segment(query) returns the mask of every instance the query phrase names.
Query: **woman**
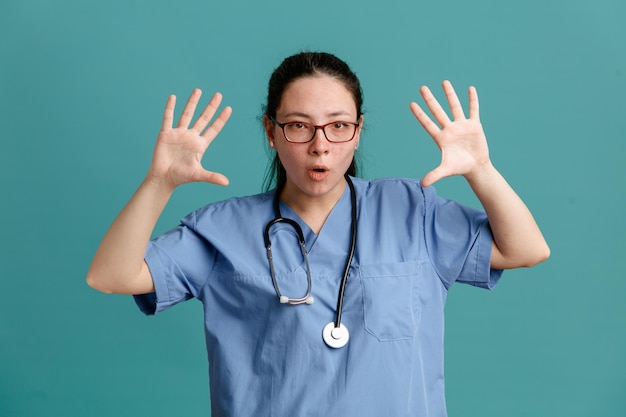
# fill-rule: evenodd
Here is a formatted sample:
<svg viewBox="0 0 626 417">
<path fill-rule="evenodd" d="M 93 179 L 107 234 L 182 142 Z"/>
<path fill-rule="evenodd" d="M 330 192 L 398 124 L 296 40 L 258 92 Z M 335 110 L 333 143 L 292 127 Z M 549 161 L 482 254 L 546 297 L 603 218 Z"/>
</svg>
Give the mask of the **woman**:
<svg viewBox="0 0 626 417">
<path fill-rule="evenodd" d="M 133 294 L 143 313 L 152 314 L 195 296 L 203 302 L 213 416 L 445 416 L 443 365 L 443 309 L 448 288 L 457 281 L 491 289 L 504 269 L 531 266 L 548 258 L 550 251 L 530 212 L 491 163 L 480 121 L 476 89 L 469 88 L 469 119 L 465 115 L 449 81 L 443 84 L 453 121 L 425 86 L 420 91 L 434 121 L 414 102 L 410 110 L 443 152 L 441 164 L 421 180 L 391 179 L 368 181 L 356 178 L 355 154 L 363 125 L 361 88 L 357 77 L 343 61 L 326 53 L 302 53 L 286 58 L 271 76 L 264 122 L 269 147 L 277 153 L 274 163 L 276 188 L 259 195 L 227 200 L 203 207 L 184 218 L 180 226 L 150 241 L 157 219 L 177 186 L 197 180 L 227 186 L 226 176 L 203 169 L 200 158 L 227 121 L 232 111 L 227 106 L 214 118 L 222 98 L 217 93 L 192 124 L 201 92 L 194 90 L 174 128 L 175 97 L 169 97 L 149 172 L 137 191 L 107 232 L 94 258 L 87 278 L 89 285 L 104 292 Z M 484 213 L 438 197 L 430 185 L 451 174 L 464 176 L 484 207 Z"/>
</svg>

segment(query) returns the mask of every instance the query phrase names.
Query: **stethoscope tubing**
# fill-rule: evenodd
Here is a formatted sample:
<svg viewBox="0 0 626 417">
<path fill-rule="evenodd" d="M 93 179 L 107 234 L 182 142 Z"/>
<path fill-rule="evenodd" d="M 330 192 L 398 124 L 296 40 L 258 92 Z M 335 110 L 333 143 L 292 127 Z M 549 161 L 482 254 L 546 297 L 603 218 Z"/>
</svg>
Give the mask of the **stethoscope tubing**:
<svg viewBox="0 0 626 417">
<path fill-rule="evenodd" d="M 267 224 L 264 233 L 264 240 L 268 259 L 270 267 L 270 272 L 272 277 L 273 285 L 278 296 L 282 303 L 288 303 L 294 305 L 306 303 L 311 299 L 312 282 L 303 232 L 299 225 L 294 220 L 278 216 Z M 271 242 L 269 236 L 269 232 L 272 226 L 282 222 L 289 224 L 296 230 L 302 255 L 305 262 L 307 277 L 307 292 L 303 297 L 297 298 L 284 298 L 280 290 L 276 278 L 272 252 L 271 249 Z"/>
<path fill-rule="evenodd" d="M 340 285 L 336 309 L 335 328 L 339 328 L 341 324 L 341 319 L 343 307 L 343 303 L 344 295 L 350 268 L 355 251 L 357 235 L 357 214 L 356 193 L 351 179 L 346 174 L 345 178 L 350 188 L 351 200 L 351 239 L 350 248 L 343 276 Z"/>
<path fill-rule="evenodd" d="M 286 303 L 294 305 L 312 302 L 311 292 L 312 288 L 312 282 L 303 232 L 301 228 L 297 222 L 291 219 L 282 217 L 279 205 L 279 201 L 280 189 L 277 189 L 274 198 L 274 209 L 276 217 L 267 224 L 264 231 L 264 241 L 270 266 L 270 271 L 275 291 L 282 303 Z M 270 228 L 278 223 L 286 223 L 292 226 L 297 233 L 299 242 L 305 263 L 307 275 L 307 292 L 304 297 L 296 298 L 290 298 L 284 297 L 280 291 L 276 278 L 271 249 L 271 241 L 269 236 Z M 338 293 L 337 304 L 334 323 L 334 328 L 340 328 L 342 315 L 344 295 L 350 268 L 355 251 L 357 236 L 357 209 L 356 194 L 354 186 L 350 178 L 346 173 L 345 178 L 350 189 L 351 199 L 351 238 L 349 251 Z"/>
</svg>

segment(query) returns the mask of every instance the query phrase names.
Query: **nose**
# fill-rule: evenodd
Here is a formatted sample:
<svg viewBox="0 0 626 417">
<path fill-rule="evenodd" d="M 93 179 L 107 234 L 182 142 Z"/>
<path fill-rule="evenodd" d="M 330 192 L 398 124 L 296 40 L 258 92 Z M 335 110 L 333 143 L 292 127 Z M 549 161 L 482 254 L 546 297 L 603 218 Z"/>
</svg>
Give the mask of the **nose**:
<svg viewBox="0 0 626 417">
<path fill-rule="evenodd" d="M 327 139 L 323 130 L 318 127 L 315 132 L 314 136 L 310 144 L 310 149 L 313 154 L 323 154 L 328 153 L 330 143 Z"/>
</svg>

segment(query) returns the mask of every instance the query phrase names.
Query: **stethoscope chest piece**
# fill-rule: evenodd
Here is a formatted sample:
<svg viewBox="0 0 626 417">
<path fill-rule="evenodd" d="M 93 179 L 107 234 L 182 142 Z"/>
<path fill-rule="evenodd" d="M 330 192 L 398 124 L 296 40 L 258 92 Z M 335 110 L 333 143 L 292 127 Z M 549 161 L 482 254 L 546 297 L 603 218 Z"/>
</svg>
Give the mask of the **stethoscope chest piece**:
<svg viewBox="0 0 626 417">
<path fill-rule="evenodd" d="M 336 348 L 340 348 L 344 346 L 348 343 L 349 337 L 349 333 L 347 327 L 342 323 L 336 328 L 334 322 L 330 322 L 324 327 L 323 332 L 323 337 L 324 341 L 329 347 Z"/>
</svg>

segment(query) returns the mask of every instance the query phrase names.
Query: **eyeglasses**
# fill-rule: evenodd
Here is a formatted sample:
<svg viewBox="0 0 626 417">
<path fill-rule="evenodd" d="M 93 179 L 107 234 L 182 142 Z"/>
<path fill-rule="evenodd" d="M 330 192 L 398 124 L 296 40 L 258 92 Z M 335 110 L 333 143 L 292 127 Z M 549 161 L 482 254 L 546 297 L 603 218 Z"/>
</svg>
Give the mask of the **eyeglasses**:
<svg viewBox="0 0 626 417">
<path fill-rule="evenodd" d="M 286 140 L 293 143 L 304 143 L 312 141 L 318 129 L 322 130 L 327 140 L 334 143 L 349 142 L 354 138 L 359 123 L 336 121 L 328 123 L 324 125 L 315 125 L 303 122 L 297 122 L 281 123 L 269 115 L 270 120 L 282 129 Z"/>
</svg>

